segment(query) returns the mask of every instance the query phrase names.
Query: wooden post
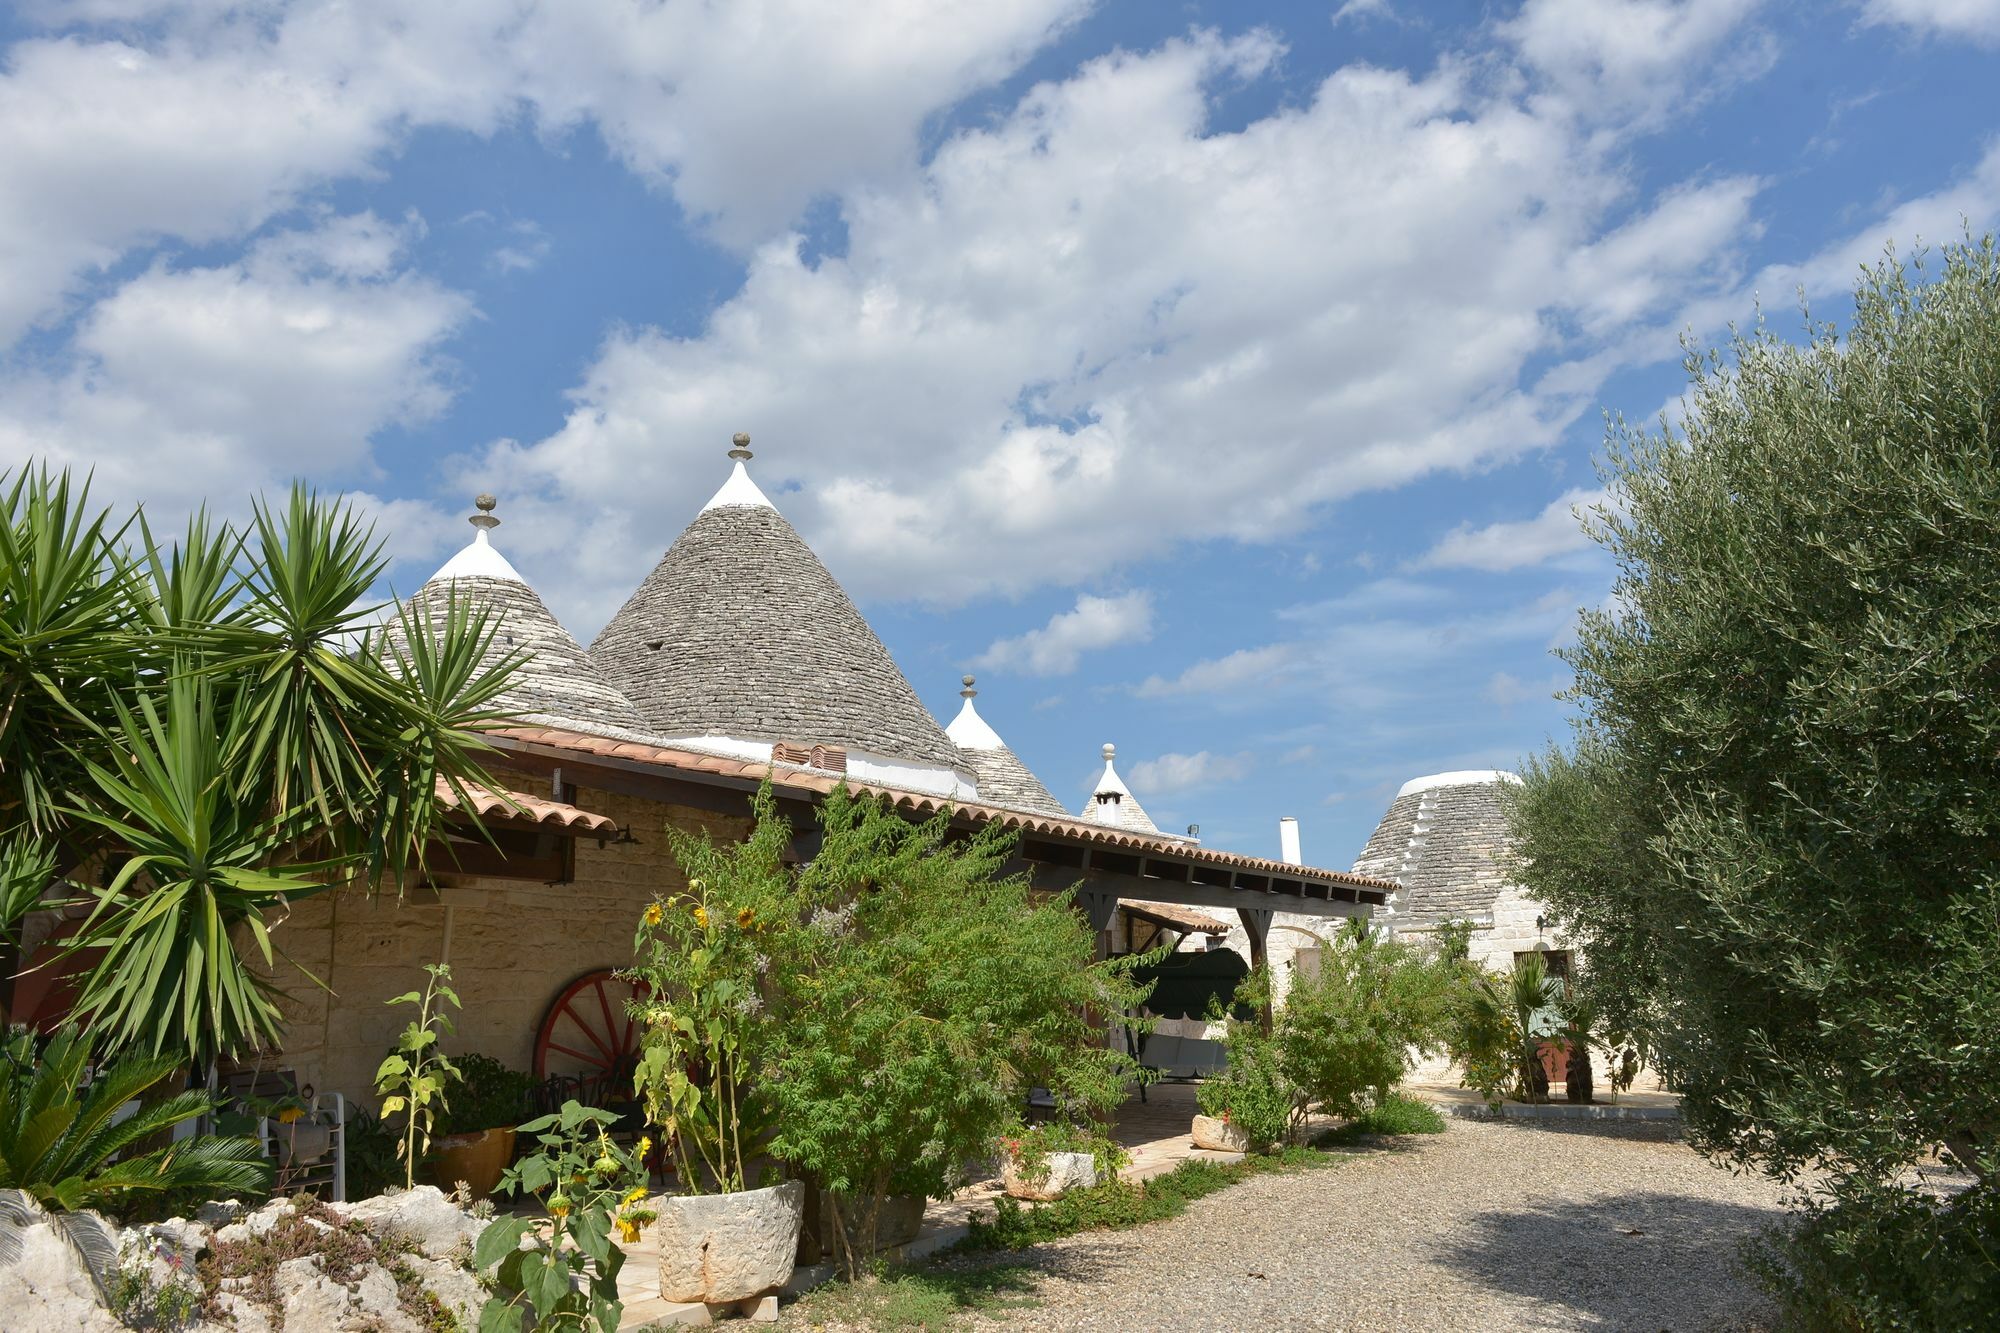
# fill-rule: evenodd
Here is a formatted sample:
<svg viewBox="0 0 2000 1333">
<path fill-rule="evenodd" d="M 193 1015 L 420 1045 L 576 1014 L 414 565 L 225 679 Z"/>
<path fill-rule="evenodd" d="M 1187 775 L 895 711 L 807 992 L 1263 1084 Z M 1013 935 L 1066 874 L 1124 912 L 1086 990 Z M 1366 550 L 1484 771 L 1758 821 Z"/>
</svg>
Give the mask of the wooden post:
<svg viewBox="0 0 2000 1333">
<path fill-rule="evenodd" d="M 1273 914 L 1272 909 L 1239 908 L 1237 912 L 1247 934 L 1253 970 L 1268 967 L 1267 937 Z M 1259 1020 L 1266 1033 L 1271 1031 L 1273 1019 L 1270 998 L 1274 989 L 1267 972 L 1265 993 L 1267 1000 L 1262 1009 Z"/>
</svg>

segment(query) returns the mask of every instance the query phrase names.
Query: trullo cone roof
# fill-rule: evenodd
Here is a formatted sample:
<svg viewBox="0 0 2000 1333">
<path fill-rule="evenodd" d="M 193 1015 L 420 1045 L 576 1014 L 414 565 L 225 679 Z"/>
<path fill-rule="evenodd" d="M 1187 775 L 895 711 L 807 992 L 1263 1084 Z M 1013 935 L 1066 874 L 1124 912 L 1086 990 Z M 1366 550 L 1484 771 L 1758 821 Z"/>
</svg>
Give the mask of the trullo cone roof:
<svg viewBox="0 0 2000 1333">
<path fill-rule="evenodd" d="M 513 652 L 524 656 L 511 685 L 496 701 L 495 706 L 545 723 L 587 731 L 644 731 L 644 723 L 636 709 L 553 616 L 537 594 L 489 541 L 488 529 L 498 522 L 484 513 L 472 520 L 479 528 L 474 541 L 452 558 L 406 601 L 411 609 L 441 624 L 450 600 L 486 611 L 493 634 L 487 654 L 489 664 Z M 390 620 L 384 633 L 392 645 L 404 639 L 401 620 Z M 491 497 L 481 497 L 480 508 L 491 509 Z"/>
<path fill-rule="evenodd" d="M 731 454 L 740 460 L 729 479 L 592 643 L 589 654 L 636 706 L 651 732 L 673 738 L 717 737 L 803 745 L 828 744 L 947 769 L 964 762 L 850 599 L 798 534 L 747 476 L 745 438 Z"/>
<path fill-rule="evenodd" d="M 1115 747 L 1108 743 L 1103 746 L 1104 769 L 1095 786 L 1092 797 L 1079 813 L 1081 818 L 1135 832 L 1156 833 L 1161 832 L 1114 769 Z"/>
<path fill-rule="evenodd" d="M 956 745 L 964 763 L 974 773 L 981 802 L 1066 819 L 1070 814 L 976 711 L 974 704 L 974 678 L 966 675 L 961 695 L 965 699 L 959 714 L 946 729 L 946 736 Z"/>
</svg>

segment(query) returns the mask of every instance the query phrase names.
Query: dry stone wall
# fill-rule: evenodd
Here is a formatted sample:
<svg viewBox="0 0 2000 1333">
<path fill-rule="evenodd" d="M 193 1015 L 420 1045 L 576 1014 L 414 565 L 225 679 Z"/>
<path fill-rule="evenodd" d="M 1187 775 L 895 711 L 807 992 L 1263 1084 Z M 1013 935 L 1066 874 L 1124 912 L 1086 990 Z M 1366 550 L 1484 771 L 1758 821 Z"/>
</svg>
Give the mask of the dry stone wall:
<svg viewBox="0 0 2000 1333">
<path fill-rule="evenodd" d="M 583 972 L 628 965 L 637 916 L 654 895 L 679 891 L 686 881 L 671 854 L 664 830 L 669 823 L 691 831 L 707 828 L 718 841 L 738 841 L 749 832 L 749 820 L 585 788 L 572 803 L 611 817 L 637 837 L 637 844 L 577 842 L 573 883 L 546 884 L 437 872 L 440 888 L 374 896 L 353 887 L 302 901 L 272 930 L 273 943 L 326 985 L 324 990 L 281 959 L 273 978 L 286 992 L 287 1046 L 272 1065 L 296 1070 L 301 1081 L 373 1108 L 373 1070 L 414 1013 L 411 1007 L 385 1005 L 387 999 L 422 986 L 424 964 L 448 960 L 464 1009 L 453 1015 L 459 1034 L 444 1044 L 448 1053 L 480 1052 L 516 1068 L 531 1068 L 535 1032 L 546 1008 L 564 985 Z M 503 785 L 539 792 L 546 779 L 503 776 Z"/>
</svg>

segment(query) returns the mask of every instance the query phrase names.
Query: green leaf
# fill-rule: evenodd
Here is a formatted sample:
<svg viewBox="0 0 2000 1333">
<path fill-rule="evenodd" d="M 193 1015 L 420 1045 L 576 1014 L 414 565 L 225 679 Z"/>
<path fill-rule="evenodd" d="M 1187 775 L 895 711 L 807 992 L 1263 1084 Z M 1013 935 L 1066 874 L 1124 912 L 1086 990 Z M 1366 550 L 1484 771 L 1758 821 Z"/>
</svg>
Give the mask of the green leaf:
<svg viewBox="0 0 2000 1333">
<path fill-rule="evenodd" d="M 482 1272 L 498 1263 L 518 1247 L 520 1239 L 532 1229 L 534 1223 L 525 1218 L 502 1216 L 492 1220 L 481 1233 L 474 1249 L 474 1268 Z"/>
</svg>

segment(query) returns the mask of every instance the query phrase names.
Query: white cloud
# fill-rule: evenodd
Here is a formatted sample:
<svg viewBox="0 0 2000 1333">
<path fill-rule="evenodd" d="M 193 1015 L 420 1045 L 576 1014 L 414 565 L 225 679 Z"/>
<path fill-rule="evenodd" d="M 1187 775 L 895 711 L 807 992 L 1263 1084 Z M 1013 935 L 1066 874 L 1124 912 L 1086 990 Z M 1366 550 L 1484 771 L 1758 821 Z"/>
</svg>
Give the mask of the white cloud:
<svg viewBox="0 0 2000 1333">
<path fill-rule="evenodd" d="M 1134 791 L 1148 797 L 1219 785 L 1240 780 L 1249 775 L 1252 766 L 1250 754 L 1218 755 L 1204 750 L 1192 754 L 1168 753 L 1134 764 L 1130 771 L 1130 782 Z"/>
<path fill-rule="evenodd" d="M 1157 554 L 1192 536 L 1261 541 L 1312 524 L 1321 505 L 1437 472 L 1501 461 L 1554 442 L 1616 365 L 1590 362 L 1544 391 L 1539 366 L 1566 353 L 1563 312 L 1586 311 L 1608 328 L 1624 310 L 1678 305 L 1672 281 L 1607 305 L 1606 291 L 1667 250 L 1690 281 L 1730 249 L 1724 220 L 1741 214 L 1748 183 L 1693 188 L 1665 219 L 1572 268 L 1630 190 L 1614 157 L 1565 112 L 1545 114 L 1452 59 L 1424 78 L 1354 65 L 1331 74 L 1309 99 L 1225 133 L 1208 124 L 1213 98 L 1242 80 L 1262 78 L 1278 53 L 1269 37 L 1198 34 L 1142 54 L 1116 53 L 1030 91 L 1010 114 L 944 141 L 920 177 L 857 187 L 842 197 L 847 252 L 807 261 L 795 236 L 759 248 L 741 290 L 693 337 L 636 329 L 609 338 L 561 431 L 484 460 L 511 490 L 560 493 L 572 535 L 618 528 L 643 552 L 662 548 L 688 515 L 644 500 L 718 474 L 717 452 L 736 428 L 759 438 L 758 476 L 789 489 L 780 504 L 857 594 L 943 601 L 1078 581 Z M 569 583 L 585 622 L 612 609 L 589 583 L 637 578 L 636 563 Z"/>
<path fill-rule="evenodd" d="M 1862 21 L 1872 24 L 1904 26 L 1926 34 L 1969 39 L 1983 43 L 2000 42 L 2000 0 L 1867 0 Z"/>
<path fill-rule="evenodd" d="M 1590 546 L 1581 521 L 1593 508 L 1606 502 L 1606 493 L 1601 489 L 1570 489 L 1548 504 L 1534 519 L 1500 522 L 1476 528 L 1467 523 L 1451 531 L 1418 562 L 1427 567 L 1464 567 L 1499 572 L 1540 564 L 1559 555 Z"/>
<path fill-rule="evenodd" d="M 1188 694 L 1215 694 L 1242 691 L 1254 686 L 1267 686 L 1275 679 L 1282 676 L 1295 660 L 1296 652 L 1291 645 L 1277 644 L 1257 648 L 1236 650 L 1222 657 L 1196 662 L 1171 679 L 1153 675 L 1135 687 L 1134 693 L 1143 698 L 1157 698 Z"/>
<path fill-rule="evenodd" d="M 1044 626 L 1013 637 L 996 640 L 972 663 L 976 668 L 1018 671 L 1041 676 L 1065 675 L 1075 671 L 1084 653 L 1149 639 L 1153 629 L 1153 597 L 1142 589 L 1116 596 L 1079 595 L 1072 610 L 1055 614 Z"/>
<path fill-rule="evenodd" d="M 1767 43 L 1744 31 L 1744 23 L 1762 0 L 1527 0 L 1515 17 L 1499 25 L 1500 34 L 1517 44 L 1525 60 L 1569 107 L 1598 114 L 1616 110 L 1645 117 L 1664 115 L 1725 80 L 1762 72 L 1773 55 Z M 1735 46 L 1720 68 L 1710 60 L 1727 40 Z M 1704 65 L 1702 81 L 1686 79 L 1690 67 Z"/>
<path fill-rule="evenodd" d="M 113 24 L 13 43 L 0 78 L 0 349 L 130 250 L 170 239 L 203 244 L 245 236 L 328 182 L 369 172 L 410 127 L 445 126 L 484 135 L 525 113 L 549 135 L 590 123 L 620 158 L 731 240 L 746 244 L 784 226 L 812 198 L 839 185 L 908 170 L 926 117 L 1010 73 L 1082 12 L 1084 0 L 1029 0 L 997 6 L 977 0 L 882 0 L 859 9 L 800 0 L 667 0 L 638 7 L 622 0 L 482 0 L 412 5 L 402 0 L 305 0 L 284 6 L 142 0 L 36 5 L 27 16 L 51 24 Z"/>
<path fill-rule="evenodd" d="M 1568 689 L 1574 681 L 1568 672 L 1557 672 L 1543 679 L 1526 681 L 1509 672 L 1495 672 L 1488 681 L 1483 693 L 1486 700 L 1505 712 L 1522 703 L 1542 701 Z"/>
<path fill-rule="evenodd" d="M 32 456 L 94 470 L 108 494 L 145 497 L 167 510 L 213 497 L 225 506 L 296 475 L 367 477 L 374 475 L 369 438 L 389 423 L 422 421 L 442 410 L 452 396 L 451 366 L 436 350 L 473 312 L 468 299 L 396 267 L 403 248 L 421 227 L 414 219 L 395 225 L 365 214 L 323 218 L 315 228 L 272 235 L 235 264 L 182 268 L 160 263 L 126 282 L 89 310 L 78 327 L 68 365 L 0 376 L 0 460 L 12 465 Z M 385 510 L 398 525 L 429 510 Z"/>
</svg>

